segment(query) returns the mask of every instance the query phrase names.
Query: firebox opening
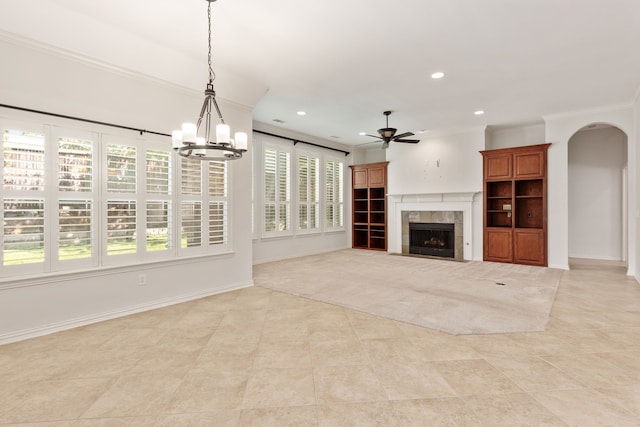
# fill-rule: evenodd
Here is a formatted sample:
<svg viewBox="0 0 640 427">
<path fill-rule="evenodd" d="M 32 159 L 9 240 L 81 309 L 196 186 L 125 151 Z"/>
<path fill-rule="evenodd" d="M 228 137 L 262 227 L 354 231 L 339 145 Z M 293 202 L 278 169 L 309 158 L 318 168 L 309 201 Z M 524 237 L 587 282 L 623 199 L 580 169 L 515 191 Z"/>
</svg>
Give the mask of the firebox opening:
<svg viewBox="0 0 640 427">
<path fill-rule="evenodd" d="M 441 223 L 409 223 L 409 241 L 410 247 L 409 253 L 413 254 L 433 256 L 451 258 L 455 258 L 455 224 Z"/>
</svg>

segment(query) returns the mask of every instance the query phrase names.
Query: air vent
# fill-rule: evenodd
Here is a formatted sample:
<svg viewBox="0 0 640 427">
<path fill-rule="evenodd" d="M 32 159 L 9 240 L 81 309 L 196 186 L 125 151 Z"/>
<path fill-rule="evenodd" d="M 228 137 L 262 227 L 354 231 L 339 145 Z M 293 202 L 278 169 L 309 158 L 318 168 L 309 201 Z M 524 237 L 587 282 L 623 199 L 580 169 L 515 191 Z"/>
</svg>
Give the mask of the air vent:
<svg viewBox="0 0 640 427">
<path fill-rule="evenodd" d="M 331 138 L 339 139 L 340 137 L 335 135 L 331 135 Z"/>
<path fill-rule="evenodd" d="M 284 123 L 286 122 L 280 119 L 273 119 L 274 122 L 280 123 Z"/>
</svg>

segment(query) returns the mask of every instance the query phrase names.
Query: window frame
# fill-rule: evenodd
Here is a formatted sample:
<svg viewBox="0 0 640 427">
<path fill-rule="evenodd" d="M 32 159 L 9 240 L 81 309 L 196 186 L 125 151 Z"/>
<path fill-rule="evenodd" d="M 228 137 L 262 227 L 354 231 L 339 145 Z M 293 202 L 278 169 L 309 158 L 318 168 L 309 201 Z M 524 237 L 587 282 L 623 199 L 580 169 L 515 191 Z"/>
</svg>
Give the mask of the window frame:
<svg viewBox="0 0 640 427">
<path fill-rule="evenodd" d="M 322 167 L 324 175 L 323 185 L 324 201 L 323 215 L 322 217 L 325 232 L 331 232 L 346 231 L 345 196 L 345 162 L 341 159 L 335 156 L 325 156 Z M 329 184 L 329 177 L 326 171 L 327 170 L 327 166 L 330 162 L 341 165 L 340 171 L 341 177 L 341 182 L 337 185 L 333 182 L 334 192 L 336 188 L 339 188 L 340 201 L 329 202 L 326 189 Z M 341 221 L 342 225 L 337 226 L 328 224 L 326 212 L 330 205 L 341 207 L 339 215 L 341 216 Z M 335 166 L 333 179 L 335 179 Z M 334 209 L 334 216 L 335 214 L 335 207 Z"/>
<path fill-rule="evenodd" d="M 323 195 L 321 190 L 323 180 L 322 167 L 323 163 L 321 154 L 313 150 L 300 149 L 302 150 L 296 150 L 296 156 L 295 181 L 296 187 L 295 192 L 296 196 L 295 221 L 296 224 L 295 228 L 297 234 L 317 234 L 322 233 L 323 229 L 322 204 Z M 301 201 L 301 180 L 300 159 L 307 157 L 307 168 L 314 159 L 316 163 L 316 170 L 315 185 L 317 196 L 317 200 L 311 200 L 311 194 L 312 189 L 310 185 L 311 178 L 307 173 L 306 186 L 306 201 Z M 306 216 L 308 222 L 311 217 L 311 212 L 310 207 L 315 205 L 316 213 L 316 227 L 310 228 L 301 228 L 300 217 L 300 210 L 301 206 L 307 206 Z"/>
<path fill-rule="evenodd" d="M 44 260 L 28 264 L 4 265 L 4 244 L 0 251 L 0 283 L 21 281 L 28 277 L 46 277 L 135 265 L 170 260 L 178 262 L 195 257 L 224 256 L 232 253 L 231 228 L 231 165 L 225 161 L 224 179 L 217 178 L 225 187 L 224 193 L 209 194 L 206 188 L 202 197 L 198 196 L 206 211 L 211 201 L 216 208 L 222 205 L 224 209 L 212 211 L 212 221 L 220 230 L 218 240 L 214 234 L 214 242 L 209 244 L 209 218 L 203 218 L 202 240 L 207 244 L 196 251 L 181 251 L 175 238 L 178 234 L 180 222 L 178 208 L 182 199 L 176 190 L 180 186 L 179 164 L 181 158 L 171 148 L 167 138 L 161 136 L 146 134 L 138 136 L 130 132 L 100 125 L 87 125 L 64 119 L 54 119 L 41 120 L 30 114 L 15 116 L 0 115 L 0 132 L 4 135 L 5 129 L 36 133 L 44 136 L 44 189 L 20 191 L 4 189 L 4 161 L 0 166 L 0 195 L 3 201 L 0 215 L 4 216 L 4 200 L 44 200 Z M 60 260 L 58 247 L 63 217 L 61 208 L 64 201 L 83 203 L 91 203 L 90 214 L 91 257 Z M 67 191 L 59 187 L 61 150 L 59 144 L 59 138 L 77 139 L 91 141 L 91 189 L 87 191 Z M 131 201 L 136 203 L 135 253 L 107 255 L 107 208 L 109 201 Z M 110 143 L 136 147 L 136 191 L 127 193 L 108 191 L 107 147 Z M 174 240 L 171 247 L 166 250 L 147 251 L 147 202 L 164 202 L 169 208 L 169 237 Z M 169 157 L 169 195 L 147 191 L 147 150 L 167 152 Z M 202 162 L 201 180 L 208 176 L 209 162 Z M 4 238 L 4 224 L 0 224 L 0 232 Z M 72 222 L 68 228 L 74 230 Z M 80 211 L 79 218 L 85 212 Z M 81 183 L 77 188 L 83 188 Z"/>
<path fill-rule="evenodd" d="M 290 145 L 276 142 L 266 142 L 262 148 L 262 192 L 261 227 L 261 233 L 262 237 L 273 237 L 290 236 L 294 235 L 295 226 L 292 217 L 292 160 L 294 157 L 293 149 Z M 275 151 L 275 155 L 274 200 L 266 200 L 266 187 L 267 183 L 266 174 L 266 155 L 267 151 Z M 267 231 L 265 217 L 267 204 L 274 205 L 274 213 L 275 229 Z M 286 200 L 281 200 L 279 189 L 279 185 L 283 173 L 287 174 L 285 183 L 287 196 Z M 281 221 L 280 214 L 282 208 L 287 212 L 288 227 L 283 230 L 278 230 L 278 225 Z M 282 171 L 279 163 L 281 154 L 287 155 L 287 171 Z"/>
</svg>

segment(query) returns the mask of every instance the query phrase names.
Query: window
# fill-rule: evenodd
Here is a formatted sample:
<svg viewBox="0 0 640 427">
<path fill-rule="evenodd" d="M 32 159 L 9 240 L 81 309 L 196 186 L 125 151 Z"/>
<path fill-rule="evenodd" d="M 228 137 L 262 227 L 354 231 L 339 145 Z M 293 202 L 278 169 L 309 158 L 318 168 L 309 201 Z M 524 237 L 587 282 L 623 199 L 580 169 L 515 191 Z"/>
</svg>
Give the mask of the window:
<svg viewBox="0 0 640 427">
<path fill-rule="evenodd" d="M 171 188 L 171 153 L 166 151 L 147 149 L 145 154 L 146 170 L 146 186 L 145 243 L 147 253 L 165 253 L 173 248 L 172 211 Z"/>
<path fill-rule="evenodd" d="M 147 139 L 125 133 L 121 136 L 61 128 L 56 126 L 13 123 L 0 117 L 1 146 L 3 161 L 0 167 L 2 182 L 0 188 L 2 225 L 0 231 L 2 242 L 0 249 L 0 276 L 7 277 L 67 270 L 192 255 L 221 253 L 229 249 L 229 228 L 228 166 L 226 162 L 192 161 L 173 155 L 165 138 Z"/>
<path fill-rule="evenodd" d="M 228 240 L 227 231 L 228 218 L 227 213 L 227 162 L 211 161 L 209 164 L 209 179 L 208 224 L 209 228 L 208 232 L 209 240 L 209 245 L 222 245 L 226 244 Z"/>
<path fill-rule="evenodd" d="M 91 200 L 60 200 L 58 208 L 58 259 L 62 261 L 88 258 L 92 257 L 92 239 L 93 212 Z"/>
<path fill-rule="evenodd" d="M 123 201 L 107 201 L 107 255 L 117 255 L 132 254 L 136 253 L 137 247 L 137 240 L 136 226 L 137 222 L 136 211 L 136 201 L 128 200 Z"/>
<path fill-rule="evenodd" d="M 326 230 L 332 230 L 344 229 L 344 163 L 337 160 L 327 160 L 325 164 L 325 212 Z"/>
<path fill-rule="evenodd" d="M 319 174 L 320 170 L 320 158 L 310 155 L 298 155 L 298 230 L 320 230 L 320 178 Z"/>
<path fill-rule="evenodd" d="M 320 149 L 304 143 L 293 144 L 284 138 L 256 132 L 253 139 L 261 148 L 261 156 L 256 157 L 258 168 L 262 168 L 253 184 L 258 190 L 252 206 L 255 210 L 260 237 L 264 238 L 310 234 L 338 231 L 345 232 L 344 189 L 344 162 L 333 151 Z"/>
<path fill-rule="evenodd" d="M 137 147 L 132 145 L 118 144 L 106 144 L 106 151 L 107 184 L 106 193 L 106 256 L 137 254 L 137 227 L 138 223 L 137 212 Z"/>
<path fill-rule="evenodd" d="M 226 162 L 216 161 L 203 162 L 198 160 L 183 159 L 181 163 L 182 167 L 181 202 L 181 248 L 193 251 L 197 248 L 217 247 L 222 248 L 228 245 L 228 220 L 227 207 L 228 203 L 227 172 L 228 166 Z"/>
<path fill-rule="evenodd" d="M 44 262 L 44 201 L 40 199 L 20 199 L 4 198 L 4 237 L 3 241 L 4 251 L 4 266 L 24 264 L 40 263 Z"/>
<path fill-rule="evenodd" d="M 96 264 L 96 258 L 97 240 L 94 236 L 95 230 L 95 209 L 97 202 L 95 180 L 95 140 L 97 139 L 95 134 L 58 128 L 53 128 L 51 132 L 52 139 L 57 140 L 57 201 L 57 244 L 51 248 L 52 260 L 59 262 L 52 267 L 58 269 L 80 267 L 86 267 Z"/>
<path fill-rule="evenodd" d="M 290 234 L 291 227 L 290 208 L 290 162 L 291 152 L 286 150 L 277 148 L 265 148 L 264 155 L 264 232 L 271 235 L 284 234 Z"/>
<path fill-rule="evenodd" d="M 45 255 L 45 234 L 44 225 L 45 203 L 45 138 L 43 132 L 14 129 L 4 129 L 3 136 L 3 166 L 2 170 L 3 180 L 3 266 L 9 266 L 41 263 L 44 267 Z"/>
</svg>

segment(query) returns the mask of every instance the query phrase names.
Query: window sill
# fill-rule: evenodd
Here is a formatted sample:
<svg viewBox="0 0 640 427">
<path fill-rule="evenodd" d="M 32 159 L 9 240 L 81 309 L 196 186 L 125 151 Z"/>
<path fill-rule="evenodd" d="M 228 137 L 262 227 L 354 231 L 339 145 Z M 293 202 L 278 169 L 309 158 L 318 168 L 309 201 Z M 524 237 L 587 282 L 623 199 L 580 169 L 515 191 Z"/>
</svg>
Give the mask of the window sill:
<svg viewBox="0 0 640 427">
<path fill-rule="evenodd" d="M 90 278 L 146 270 L 150 270 L 156 268 L 160 265 L 163 267 L 169 267 L 201 262 L 206 259 L 219 259 L 232 258 L 236 253 L 232 251 L 214 254 L 202 254 L 177 258 L 153 260 L 128 264 L 113 265 L 90 268 L 79 270 L 60 271 L 27 276 L 21 276 L 18 278 L 6 278 L 0 279 L 0 290 L 44 285 L 46 284 L 86 278 Z"/>
</svg>

